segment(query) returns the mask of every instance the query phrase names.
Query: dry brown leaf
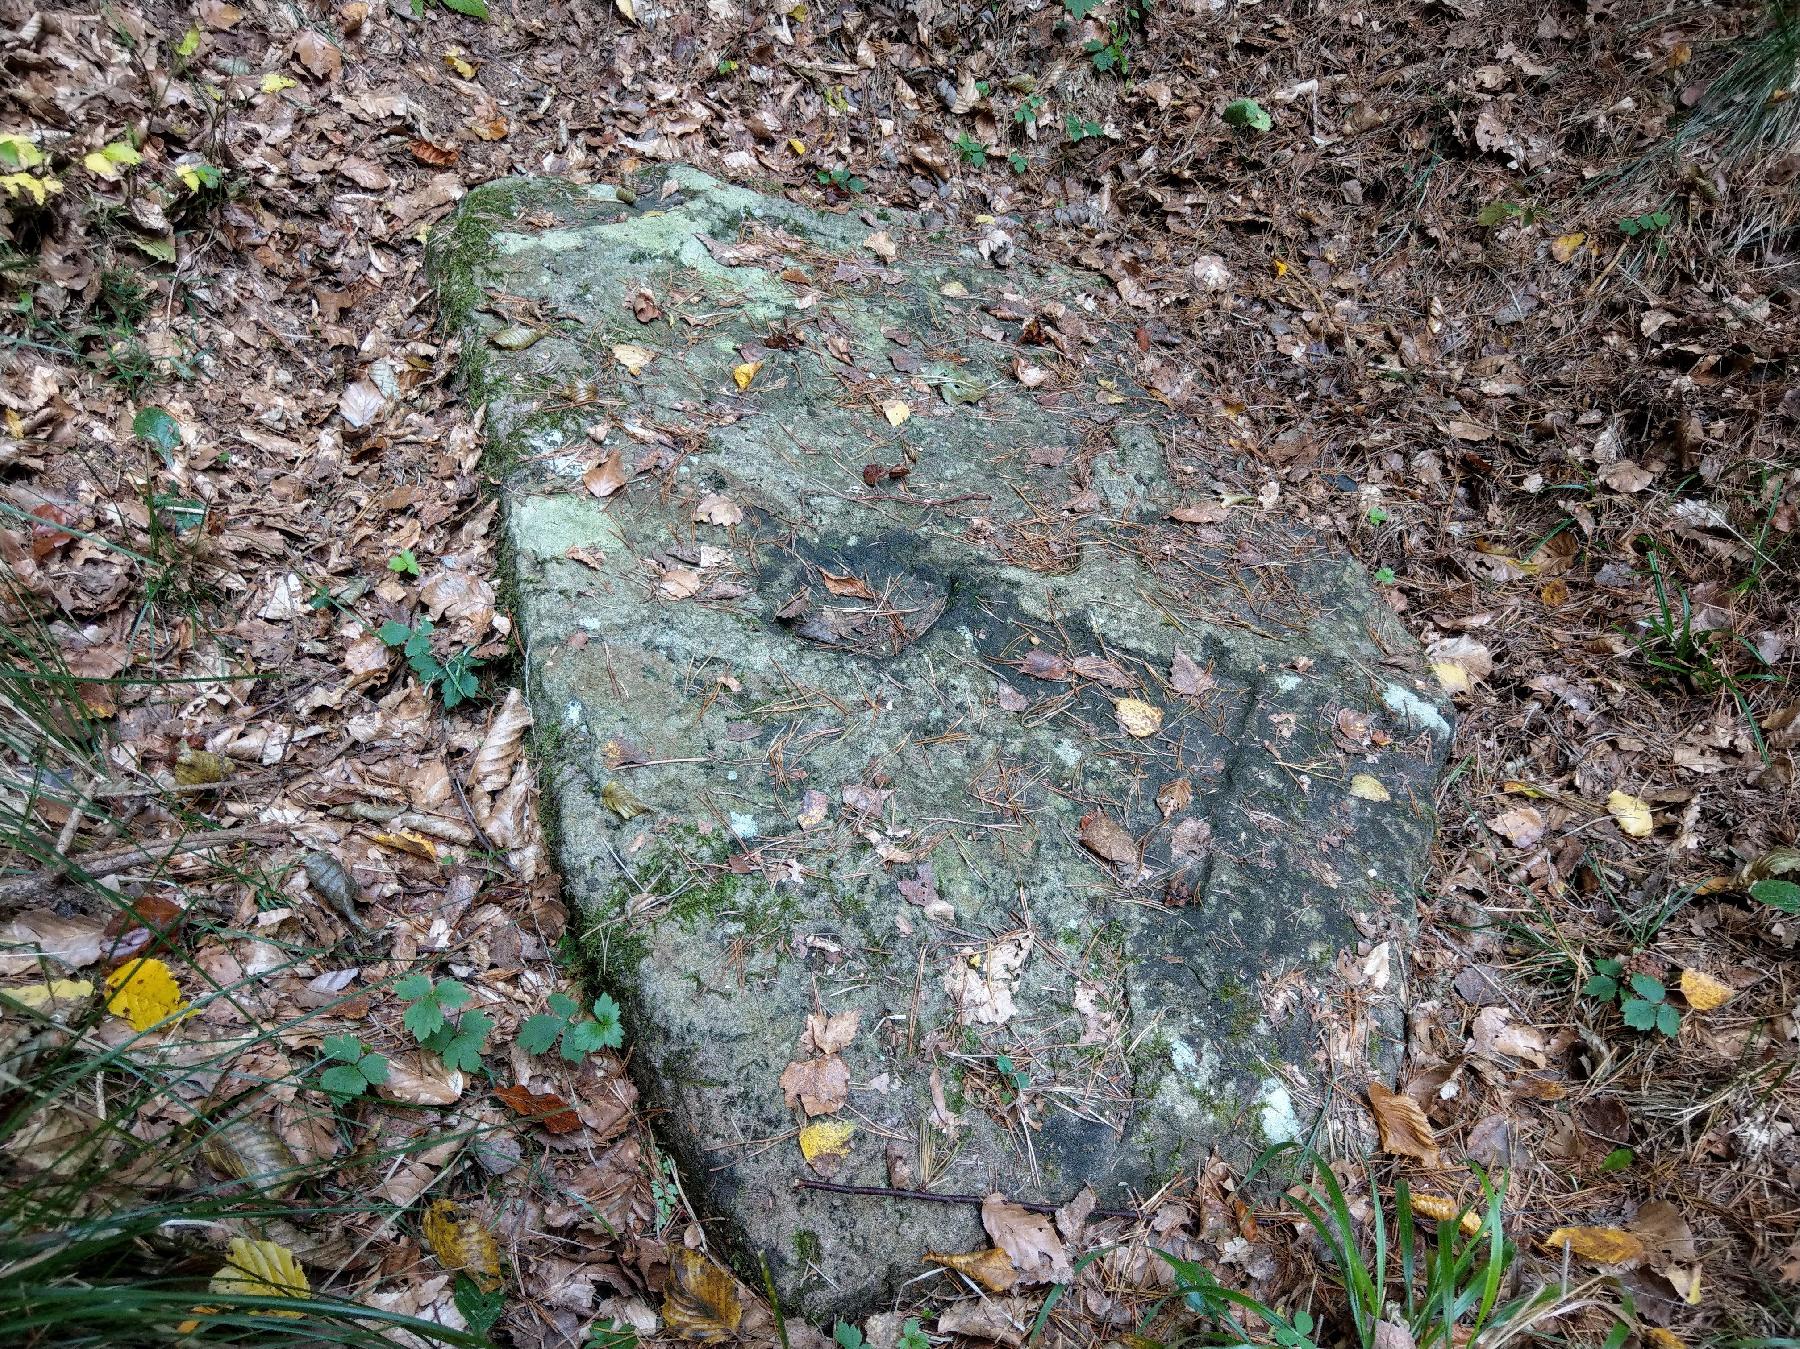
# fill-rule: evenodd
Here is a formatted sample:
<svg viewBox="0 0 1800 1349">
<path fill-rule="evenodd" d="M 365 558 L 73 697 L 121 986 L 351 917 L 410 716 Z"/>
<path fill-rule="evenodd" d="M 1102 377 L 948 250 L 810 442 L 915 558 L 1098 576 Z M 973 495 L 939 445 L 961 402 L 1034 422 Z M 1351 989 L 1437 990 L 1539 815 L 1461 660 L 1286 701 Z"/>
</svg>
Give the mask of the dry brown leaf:
<svg viewBox="0 0 1800 1349">
<path fill-rule="evenodd" d="M 1229 516 L 1229 508 L 1216 500 L 1178 506 L 1168 512 L 1168 518 L 1184 523 L 1211 525 L 1221 523 Z"/>
<path fill-rule="evenodd" d="M 1135 866 L 1139 859 L 1137 842 L 1124 828 L 1104 813 L 1096 810 L 1082 816 L 1079 825 L 1079 837 L 1084 847 L 1103 859 L 1121 866 Z"/>
<path fill-rule="evenodd" d="M 1532 1026 L 1515 1022 L 1513 1013 L 1507 1007 L 1485 1007 L 1477 1016 L 1473 1029 L 1473 1039 L 1477 1052 L 1487 1059 L 1502 1056 L 1520 1059 L 1537 1067 L 1547 1066 L 1548 1041 L 1542 1031 Z"/>
<path fill-rule="evenodd" d="M 701 498 L 693 510 L 693 518 L 696 522 L 727 528 L 740 524 L 744 517 L 743 508 L 733 500 L 721 494 L 714 493 Z"/>
<path fill-rule="evenodd" d="M 1009 1290 L 1018 1280 L 1019 1272 L 1005 1251 L 995 1246 L 980 1251 L 957 1254 L 929 1252 L 924 1257 L 927 1262 L 937 1263 L 960 1273 L 990 1292 L 1000 1293 Z"/>
<path fill-rule="evenodd" d="M 1546 821 L 1541 812 L 1533 806 L 1525 805 L 1505 811 L 1487 821 L 1490 828 L 1517 848 L 1529 847 L 1540 841 L 1546 831 Z"/>
<path fill-rule="evenodd" d="M 1200 666 L 1184 651 L 1177 649 L 1171 662 L 1170 683 L 1177 693 L 1183 696 L 1193 697 L 1202 695 L 1216 686 L 1216 682 L 1210 671 Z"/>
<path fill-rule="evenodd" d="M 388 1078 L 376 1088 L 377 1094 L 386 1099 L 417 1105 L 451 1105 L 461 1098 L 466 1085 L 462 1072 L 446 1068 L 437 1055 L 408 1052 L 390 1056 Z"/>
<path fill-rule="evenodd" d="M 1069 677 L 1072 665 L 1064 658 L 1039 648 L 1027 652 L 1020 663 L 1021 672 L 1033 678 L 1049 681 L 1062 681 Z"/>
<path fill-rule="evenodd" d="M 1190 780 L 1185 777 L 1164 784 L 1159 790 L 1156 798 L 1159 809 L 1164 819 L 1168 820 L 1188 807 L 1192 800 L 1192 788 Z"/>
<path fill-rule="evenodd" d="M 1556 1229 L 1541 1240 L 1541 1245 L 1548 1252 L 1556 1253 L 1566 1248 L 1576 1257 L 1597 1265 L 1619 1265 L 1631 1263 L 1642 1257 L 1645 1251 L 1642 1241 L 1631 1233 L 1615 1227 L 1566 1227 Z"/>
<path fill-rule="evenodd" d="M 663 1318 L 667 1329 L 686 1339 L 702 1343 L 716 1343 L 734 1334 L 743 1318 L 744 1306 L 736 1280 L 721 1266 L 702 1253 L 678 1246 L 671 1254 L 670 1277 L 664 1291 Z"/>
<path fill-rule="evenodd" d="M 526 1120 L 542 1124 L 547 1131 L 553 1134 L 564 1134 L 579 1130 L 582 1126 L 576 1111 L 560 1097 L 552 1093 L 535 1093 L 520 1084 L 494 1090 L 493 1095 Z"/>
<path fill-rule="evenodd" d="M 810 1117 L 838 1112 L 847 1103 L 850 1079 L 849 1070 L 843 1059 L 833 1053 L 807 1060 L 791 1062 L 783 1071 L 778 1082 L 790 1108 L 798 1104 Z"/>
<path fill-rule="evenodd" d="M 295 58 L 316 78 L 322 80 L 335 79 L 342 71 L 342 55 L 338 48 L 314 28 L 303 28 L 296 39 L 294 49 Z"/>
<path fill-rule="evenodd" d="M 1433 1129 L 1419 1104 L 1410 1096 L 1395 1092 L 1377 1081 L 1369 1086 L 1368 1094 L 1383 1149 L 1393 1155 L 1413 1157 L 1430 1167 L 1437 1167 L 1442 1160 Z"/>
<path fill-rule="evenodd" d="M 860 1013 L 854 1010 L 835 1014 L 815 1013 L 808 1014 L 805 1038 L 818 1055 L 831 1055 L 840 1052 L 853 1042 L 859 1027 Z"/>
<path fill-rule="evenodd" d="M 628 343 L 615 344 L 611 349 L 613 356 L 632 376 L 636 376 L 657 357 L 655 352 L 640 345 Z"/>
<path fill-rule="evenodd" d="M 820 568 L 820 577 L 827 590 L 834 595 L 857 598 L 872 601 L 876 600 L 877 596 L 864 581 L 852 575 L 833 573 Z"/>
<path fill-rule="evenodd" d="M 524 735 L 534 722 L 528 702 L 517 688 L 509 689 L 503 704 L 491 723 L 474 757 L 468 773 L 469 786 L 477 790 L 492 794 L 505 789 L 522 749 Z"/>
<path fill-rule="evenodd" d="M 1724 1006 L 1736 996 L 1736 990 L 1702 971 L 1690 968 L 1682 971 L 1679 983 L 1681 992 L 1692 1009 L 1701 1012 L 1709 1012 Z"/>
<path fill-rule="evenodd" d="M 623 450 L 616 450 L 584 473 L 582 480 L 585 487 L 596 497 L 606 498 L 625 486 L 629 479 L 629 474 L 625 468 Z"/>
<path fill-rule="evenodd" d="M 1072 1263 L 1064 1244 L 1047 1215 L 1033 1213 L 996 1192 L 988 1195 L 982 1206 L 982 1221 L 991 1239 L 1009 1257 L 1021 1280 L 1032 1283 L 1069 1282 L 1073 1279 Z"/>
</svg>

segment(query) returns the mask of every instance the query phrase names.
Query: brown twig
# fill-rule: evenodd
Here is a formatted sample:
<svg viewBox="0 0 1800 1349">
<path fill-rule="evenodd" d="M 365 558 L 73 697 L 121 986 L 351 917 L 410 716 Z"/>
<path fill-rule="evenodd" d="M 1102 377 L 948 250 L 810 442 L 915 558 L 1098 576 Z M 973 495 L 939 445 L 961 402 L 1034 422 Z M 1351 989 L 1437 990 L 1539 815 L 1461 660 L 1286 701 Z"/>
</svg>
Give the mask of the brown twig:
<svg viewBox="0 0 1800 1349">
<path fill-rule="evenodd" d="M 162 861 L 180 854 L 196 852 L 215 847 L 235 845 L 264 838 L 279 830 L 279 826 L 255 825 L 194 834 L 180 839 L 164 840 L 67 858 L 37 875 L 17 877 L 0 882 L 0 903 L 28 899 L 42 891 L 46 885 L 77 869 L 88 878 L 107 877 L 141 862 Z"/>
<path fill-rule="evenodd" d="M 987 1201 L 983 1196 L 941 1193 L 920 1190 L 843 1184 L 796 1177 L 794 1187 L 849 1195 L 923 1201 L 980 1207 Z M 1136 1221 L 1144 1215 L 1134 1210 L 1096 1208 L 1089 1211 L 1088 1217 Z M 1025 1201 L 1009 1201 L 1030 1212 L 1053 1215 L 1063 1206 Z"/>
</svg>

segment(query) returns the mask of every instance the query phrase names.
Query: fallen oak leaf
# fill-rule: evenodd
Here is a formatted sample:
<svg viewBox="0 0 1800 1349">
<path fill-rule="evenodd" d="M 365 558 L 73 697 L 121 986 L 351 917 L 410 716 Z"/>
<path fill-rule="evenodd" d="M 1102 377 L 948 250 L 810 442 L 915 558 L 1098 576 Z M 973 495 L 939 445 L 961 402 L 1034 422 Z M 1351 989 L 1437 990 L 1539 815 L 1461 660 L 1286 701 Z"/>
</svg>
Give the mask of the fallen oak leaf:
<svg viewBox="0 0 1800 1349">
<path fill-rule="evenodd" d="M 627 484 L 629 475 L 624 466 L 623 450 L 616 450 L 583 474 L 582 483 L 597 498 L 609 497 Z"/>
<path fill-rule="evenodd" d="M 991 1239 L 1009 1258 L 1022 1281 L 1036 1283 L 1073 1281 L 1073 1267 L 1065 1245 L 1048 1216 L 1035 1213 L 995 1192 L 986 1196 L 981 1209 L 983 1223 Z"/>
<path fill-rule="evenodd" d="M 1121 866 L 1135 866 L 1140 857 L 1136 841 L 1125 828 L 1097 809 L 1083 816 L 1079 824 L 1079 836 L 1083 846 L 1098 857 Z"/>
<path fill-rule="evenodd" d="M 810 1123 L 799 1131 L 798 1142 L 803 1157 L 811 1168 L 820 1176 L 827 1179 L 834 1175 L 848 1156 L 850 1142 L 855 1133 L 856 1126 L 848 1121 L 828 1120 Z"/>
<path fill-rule="evenodd" d="M 790 1108 L 798 1105 L 810 1117 L 838 1112 L 847 1103 L 850 1079 L 848 1067 L 841 1057 L 833 1053 L 807 1060 L 790 1062 L 779 1077 L 778 1083 Z"/>
</svg>

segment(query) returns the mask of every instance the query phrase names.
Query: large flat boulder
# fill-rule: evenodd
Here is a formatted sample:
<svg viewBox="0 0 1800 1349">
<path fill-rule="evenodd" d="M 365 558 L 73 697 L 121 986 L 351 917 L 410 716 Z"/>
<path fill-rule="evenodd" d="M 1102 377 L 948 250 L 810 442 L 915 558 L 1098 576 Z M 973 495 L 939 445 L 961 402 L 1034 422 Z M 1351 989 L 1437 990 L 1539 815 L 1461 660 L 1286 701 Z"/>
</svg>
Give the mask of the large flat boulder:
<svg viewBox="0 0 1800 1349">
<path fill-rule="evenodd" d="M 1124 1206 L 1216 1148 L 1242 1153 L 1295 1135 L 1331 1079 L 1358 1076 L 1355 1062 L 1323 1062 L 1316 1015 L 1338 999 L 1333 962 L 1345 948 L 1404 930 L 1434 827 L 1432 797 L 1451 729 L 1419 651 L 1355 565 L 1250 501 L 1220 499 L 1221 452 L 1140 380 L 1144 350 L 1097 278 L 970 246 L 896 215 L 813 212 L 678 168 L 627 191 L 521 179 L 476 190 L 437 241 L 433 261 L 502 477 L 512 572 L 558 855 L 595 980 L 618 995 L 655 1125 L 741 1265 L 765 1258 L 789 1311 L 856 1314 L 920 1271 L 922 1254 L 980 1244 L 974 1208 L 796 1187 L 797 1179 L 1064 1202 L 1091 1184 L 1102 1206 Z M 1390 1057 L 1392 1022 L 1340 1007 L 1333 1056 Z"/>
</svg>

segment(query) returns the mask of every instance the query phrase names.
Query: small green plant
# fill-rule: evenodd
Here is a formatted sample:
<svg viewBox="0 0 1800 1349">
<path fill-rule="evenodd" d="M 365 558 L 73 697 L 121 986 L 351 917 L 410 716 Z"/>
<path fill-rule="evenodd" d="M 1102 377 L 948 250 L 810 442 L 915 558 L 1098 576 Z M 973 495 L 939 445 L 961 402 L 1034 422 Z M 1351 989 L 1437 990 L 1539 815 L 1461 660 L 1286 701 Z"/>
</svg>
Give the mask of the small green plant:
<svg viewBox="0 0 1800 1349">
<path fill-rule="evenodd" d="M 220 189 L 225 183 L 224 172 L 216 166 L 202 161 L 176 166 L 177 176 L 191 194 L 200 195 Z"/>
<path fill-rule="evenodd" d="M 409 575 L 416 578 L 422 574 L 412 549 L 405 549 L 389 558 L 387 564 L 388 571 L 401 575 Z"/>
<path fill-rule="evenodd" d="M 587 1340 L 582 1349 L 636 1349 L 640 1342 L 637 1331 L 633 1327 L 621 1325 L 609 1318 L 604 1325 L 597 1323 L 589 1327 Z"/>
<path fill-rule="evenodd" d="M 484 0 L 437 0 L 443 7 L 466 16 L 484 20 L 489 19 L 489 12 Z M 422 18 L 430 0 L 411 0 L 411 9 L 415 18 Z"/>
<path fill-rule="evenodd" d="M 1391 518 L 1390 513 L 1384 508 L 1377 506 L 1371 506 L 1366 513 L 1366 521 L 1373 526 L 1378 526 L 1388 523 Z"/>
<path fill-rule="evenodd" d="M 1114 72 L 1122 79 L 1129 75 L 1131 64 L 1129 44 L 1133 34 L 1141 35 L 1145 30 L 1152 7 L 1152 0 L 1124 0 L 1122 18 L 1105 20 L 1106 35 L 1104 39 L 1090 39 L 1083 45 L 1095 69 L 1101 73 Z"/>
<path fill-rule="evenodd" d="M 1221 114 L 1221 118 L 1227 125 L 1237 129 L 1264 132 L 1271 131 L 1273 124 L 1272 119 L 1256 100 L 1248 98 L 1240 98 L 1226 105 Z"/>
<path fill-rule="evenodd" d="M 862 194 L 868 190 L 867 180 L 842 167 L 830 169 L 822 169 L 817 172 L 817 180 L 822 185 L 836 190 L 847 195 Z"/>
<path fill-rule="evenodd" d="M 396 981 L 393 992 L 409 1004 L 401 1020 L 422 1047 L 438 1055 L 449 1069 L 471 1073 L 480 1069 L 481 1055 L 495 1024 L 493 1018 L 482 1012 L 458 1012 L 471 1000 L 469 990 L 454 978 L 435 981 L 423 973 L 412 973 Z"/>
<path fill-rule="evenodd" d="M 959 134 L 953 143 L 959 157 L 964 162 L 978 168 L 985 166 L 987 159 L 987 149 L 981 142 L 965 132 Z"/>
<path fill-rule="evenodd" d="M 1533 205 L 1520 203 L 1507 199 L 1499 199 L 1484 206 L 1476 217 L 1477 224 L 1484 228 L 1493 228 L 1515 219 L 1526 225 L 1534 224 L 1541 216 L 1541 212 Z"/>
<path fill-rule="evenodd" d="M 1420 1221 L 1428 1216 L 1416 1204 L 1405 1179 L 1396 1180 L 1391 1208 L 1383 1204 L 1378 1186 L 1370 1185 L 1368 1219 L 1356 1219 L 1338 1178 L 1324 1160 L 1310 1151 L 1303 1153 L 1316 1180 L 1291 1189 L 1291 1200 L 1322 1242 L 1343 1295 L 1351 1323 L 1328 1336 L 1310 1308 L 1285 1313 L 1239 1291 L 1222 1286 L 1203 1265 L 1160 1251 L 1186 1304 L 1228 1332 L 1235 1347 L 1259 1342 L 1238 1316 L 1248 1312 L 1283 1349 L 1314 1349 L 1320 1340 L 1367 1349 L 1392 1341 L 1392 1328 L 1382 1329 L 1383 1320 L 1396 1319 L 1416 1349 L 1450 1349 L 1457 1345 L 1484 1343 L 1482 1331 L 1521 1328 L 1552 1310 L 1558 1295 L 1544 1290 L 1501 1305 L 1499 1290 L 1518 1253 L 1501 1228 L 1505 1183 L 1492 1181 L 1480 1168 L 1473 1168 L 1482 1192 L 1481 1203 L 1448 1219 L 1432 1214 L 1437 1239 L 1427 1237 Z M 1264 1157 L 1294 1147 L 1287 1143 Z"/>
<path fill-rule="evenodd" d="M 503 1287 L 485 1292 L 468 1274 L 458 1274 L 453 1285 L 453 1301 L 471 1331 L 484 1337 L 499 1320 L 505 1309 L 506 1299 Z"/>
<path fill-rule="evenodd" d="M 1068 17 L 1077 22 L 1084 20 L 1089 14 L 1099 7 L 1101 0 L 1063 0 L 1063 6 Z"/>
<path fill-rule="evenodd" d="M 1028 1073 L 1016 1067 L 1011 1057 L 1006 1054 L 999 1054 L 995 1060 L 996 1069 L 1009 1088 L 1011 1093 L 1006 1103 L 1010 1104 L 1025 1092 L 1031 1084 L 1031 1079 Z"/>
<path fill-rule="evenodd" d="M 839 1320 L 835 1322 L 833 1330 L 833 1342 L 840 1349 L 866 1349 L 867 1342 L 861 1330 L 857 1327 Z"/>
<path fill-rule="evenodd" d="M 1391 567 L 1382 566 L 1374 574 L 1374 579 L 1378 584 L 1390 586 L 1396 583 L 1396 575 Z"/>
<path fill-rule="evenodd" d="M 1620 219 L 1617 224 L 1619 231 L 1629 239 L 1637 238 L 1648 242 L 1652 249 L 1659 257 L 1666 256 L 1668 252 L 1666 232 L 1672 221 L 1672 214 L 1665 208 Z"/>
<path fill-rule="evenodd" d="M 1106 133 L 1102 124 L 1070 114 L 1065 117 L 1064 128 L 1066 141 L 1070 144 L 1075 144 L 1091 137 L 1102 137 Z"/>
<path fill-rule="evenodd" d="M 1041 113 L 1046 103 L 1045 95 L 1037 93 L 1031 93 L 1020 100 L 1013 110 L 1012 116 L 1014 124 L 1025 128 L 1029 131 L 1035 131 L 1039 123 Z"/>
<path fill-rule="evenodd" d="M 1616 959 L 1600 959 L 1595 962 L 1595 973 L 1589 977 L 1582 990 L 1585 995 L 1607 1003 L 1617 1003 L 1627 1027 L 1644 1032 L 1655 1030 L 1668 1037 L 1676 1036 L 1680 1023 L 1680 1012 L 1667 1001 L 1667 991 L 1663 982 L 1651 975 L 1640 973 L 1626 974 L 1623 962 Z"/>
<path fill-rule="evenodd" d="M 160 452 L 167 466 L 174 467 L 174 453 L 181 443 L 180 423 L 161 407 L 150 406 L 141 409 L 135 414 L 132 425 L 134 436 L 150 444 Z"/>
<path fill-rule="evenodd" d="M 319 1079 L 319 1087 L 341 1104 L 365 1094 L 369 1088 L 387 1082 L 390 1063 L 385 1056 L 372 1052 L 354 1035 L 340 1034 L 324 1038 L 322 1045 L 325 1058 L 322 1062 L 332 1064 L 322 1070 Z"/>
<path fill-rule="evenodd" d="M 675 1161 L 663 1155 L 659 1161 L 656 1172 L 651 1179 L 651 1195 L 656 1211 L 656 1230 L 660 1233 L 673 1219 L 680 1205 L 681 1195 Z"/>
<path fill-rule="evenodd" d="M 480 682 L 474 671 L 481 663 L 470 648 L 463 650 L 440 662 L 430 639 L 436 628 L 429 618 L 421 618 L 411 627 L 394 619 L 382 624 L 375 634 L 384 644 L 401 649 L 415 675 L 428 687 L 437 687 L 446 711 L 479 694 Z"/>
<path fill-rule="evenodd" d="M 1800 884 L 1777 878 L 1765 878 L 1754 883 L 1749 890 L 1751 897 L 1759 902 L 1791 915 L 1800 915 Z"/>
<path fill-rule="evenodd" d="M 579 1064 L 589 1055 L 603 1049 L 618 1049 L 624 1041 L 619 1005 L 608 995 L 602 994 L 592 1003 L 592 1017 L 582 1015 L 579 1004 L 566 994 L 552 993 L 548 1000 L 549 1012 L 537 1014 L 527 1019 L 520 1029 L 516 1042 L 531 1055 L 543 1055 L 561 1038 L 560 1054 L 566 1061 Z"/>
<path fill-rule="evenodd" d="M 929 1338 L 923 1329 L 919 1317 L 910 1317 L 904 1323 L 899 1336 L 896 1341 L 896 1349 L 932 1349 Z"/>
<path fill-rule="evenodd" d="M 1010 166 L 1016 174 L 1023 174 L 1029 169 L 1029 160 L 1026 155 L 1018 151 L 1011 151 L 1007 157 Z"/>
</svg>

